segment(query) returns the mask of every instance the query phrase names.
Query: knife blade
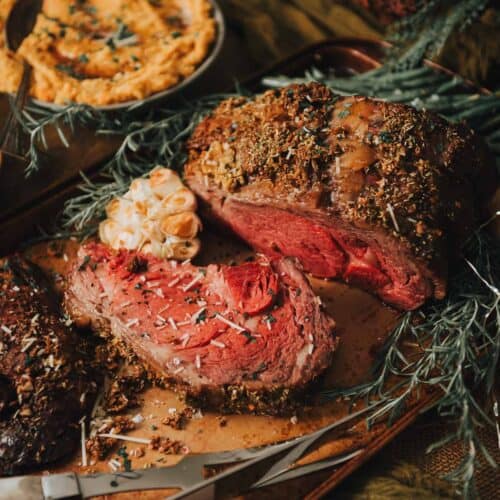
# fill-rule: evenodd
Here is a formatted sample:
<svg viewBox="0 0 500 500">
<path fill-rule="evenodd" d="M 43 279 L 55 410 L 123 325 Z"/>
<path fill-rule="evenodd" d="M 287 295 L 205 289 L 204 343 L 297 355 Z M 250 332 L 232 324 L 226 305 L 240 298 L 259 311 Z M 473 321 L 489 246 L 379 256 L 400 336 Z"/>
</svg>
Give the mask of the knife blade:
<svg viewBox="0 0 500 500">
<path fill-rule="evenodd" d="M 43 494 L 40 477 L 34 476 L 22 476 L 18 477 L 6 478 L 0 480 L 0 500 L 17 500 L 21 499 L 26 500 L 38 500 L 43 499 Z"/>
<path fill-rule="evenodd" d="M 128 472 L 102 473 L 79 475 L 72 473 L 48 475 L 41 478 L 42 494 L 39 498 L 55 500 L 67 498 L 69 490 L 75 496 L 81 498 L 87 498 L 95 496 L 132 491 L 152 489 L 178 488 L 185 489 L 204 480 L 203 467 L 235 463 L 249 460 L 259 456 L 263 453 L 268 453 L 276 450 L 287 449 L 290 445 L 286 442 L 264 447 L 188 455 L 183 458 L 176 464 L 169 467 L 154 468 L 138 470 Z M 3 499 L 0 493 L 0 500 Z M 0 479 L 0 489 L 2 484 Z"/>
</svg>

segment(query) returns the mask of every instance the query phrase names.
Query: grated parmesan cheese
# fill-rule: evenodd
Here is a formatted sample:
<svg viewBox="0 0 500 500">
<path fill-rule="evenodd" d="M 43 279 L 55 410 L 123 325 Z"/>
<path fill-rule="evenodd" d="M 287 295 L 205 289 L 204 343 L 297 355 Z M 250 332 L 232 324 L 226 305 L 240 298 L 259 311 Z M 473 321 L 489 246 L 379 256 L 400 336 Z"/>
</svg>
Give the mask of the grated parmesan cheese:
<svg viewBox="0 0 500 500">
<path fill-rule="evenodd" d="M 219 313 L 215 313 L 215 317 L 224 323 L 240 332 L 247 331 L 247 329 L 227 319 Z"/>
<path fill-rule="evenodd" d="M 144 444 L 148 444 L 152 441 L 151 440 L 146 438 L 141 438 L 119 434 L 111 433 L 101 433 L 96 435 L 98 436 L 96 437 L 101 437 L 114 439 L 133 442 L 136 443 Z"/>
<path fill-rule="evenodd" d="M 396 219 L 392 205 L 389 202 L 387 205 L 387 210 L 392 220 L 392 222 L 397 232 L 400 232 L 399 226 Z"/>
<path fill-rule="evenodd" d="M 168 287 L 172 287 L 179 283 L 181 279 L 180 277 L 177 277 L 175 278 L 167 284 Z"/>
<path fill-rule="evenodd" d="M 36 340 L 36 338 L 34 337 L 32 337 L 28 339 L 23 339 L 23 343 L 25 341 L 27 341 L 26 345 L 23 346 L 21 350 L 22 353 L 26 352 L 32 346 Z"/>
<path fill-rule="evenodd" d="M 186 292 L 189 290 L 196 284 L 203 279 L 204 275 L 200 273 L 190 282 L 181 289 L 185 292 Z"/>
<path fill-rule="evenodd" d="M 227 346 L 222 342 L 215 340 L 212 339 L 210 342 L 210 344 L 216 347 L 223 349 Z"/>
</svg>

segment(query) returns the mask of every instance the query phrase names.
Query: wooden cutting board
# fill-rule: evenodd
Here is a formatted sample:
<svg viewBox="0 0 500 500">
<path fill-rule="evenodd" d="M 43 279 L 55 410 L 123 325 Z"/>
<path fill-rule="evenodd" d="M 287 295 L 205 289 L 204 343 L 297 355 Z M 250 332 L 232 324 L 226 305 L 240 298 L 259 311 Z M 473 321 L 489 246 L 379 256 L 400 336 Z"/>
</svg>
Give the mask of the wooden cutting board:
<svg viewBox="0 0 500 500">
<path fill-rule="evenodd" d="M 141 406 L 125 413 L 131 416 L 140 414 L 146 419 L 127 435 L 144 438 L 160 435 L 183 442 L 191 452 L 219 451 L 270 444 L 314 431 L 347 415 L 350 410 L 361 409 L 362 403 L 345 400 L 338 400 L 304 409 L 296 415 L 297 419 L 247 415 L 225 415 L 225 425 L 221 425 L 220 415 L 212 412 L 203 412 L 203 417 L 190 420 L 184 430 L 177 430 L 161 423 L 173 408 L 180 412 L 185 406 L 173 391 L 153 386 L 141 395 Z M 311 284 L 322 300 L 326 310 L 334 317 L 337 325 L 336 330 L 341 342 L 333 363 L 326 375 L 322 388 L 346 387 L 369 380 L 374 359 L 391 330 L 398 321 L 398 313 L 367 293 L 340 283 L 311 278 Z M 368 430 L 365 421 L 361 420 L 324 440 L 318 448 L 300 462 L 306 463 L 368 446 L 388 431 L 384 422 Z M 197 264 L 240 262 L 250 255 L 251 251 L 229 235 L 205 231 L 202 235 L 202 253 L 195 259 Z M 59 284 L 72 265 L 78 245 L 75 241 L 58 242 L 57 257 L 47 243 L 36 245 L 26 252 L 27 256 L 45 270 L 51 277 L 58 277 Z M 115 451 L 109 458 L 116 458 L 116 449 L 125 444 L 129 452 L 137 448 L 144 449 L 144 456 L 132 459 L 132 467 L 138 469 L 147 466 L 164 466 L 176 463 L 181 457 L 164 455 L 145 446 L 128 443 L 118 442 Z M 78 452 L 70 460 L 47 470 L 52 473 L 70 470 L 82 473 L 93 471 L 110 471 L 106 460 L 85 468 L 80 466 L 81 456 Z M 159 492 L 141 492 L 139 498 L 156 498 Z M 137 493 L 113 495 L 113 498 L 138 498 Z M 430 401 L 426 398 L 413 401 L 419 408 Z M 161 494 L 169 494 L 168 489 Z"/>
</svg>

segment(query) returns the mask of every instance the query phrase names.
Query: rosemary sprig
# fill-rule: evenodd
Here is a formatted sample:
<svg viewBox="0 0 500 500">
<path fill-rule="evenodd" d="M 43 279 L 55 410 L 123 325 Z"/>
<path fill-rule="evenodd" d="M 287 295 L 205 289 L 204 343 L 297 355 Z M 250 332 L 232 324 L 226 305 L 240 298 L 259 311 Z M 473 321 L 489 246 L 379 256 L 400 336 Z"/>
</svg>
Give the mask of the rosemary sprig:
<svg viewBox="0 0 500 500">
<path fill-rule="evenodd" d="M 175 108 L 155 110 L 131 120 L 129 111 L 108 115 L 87 106 L 71 105 L 55 113 L 45 108 L 35 107 L 28 108 L 23 114 L 22 123 L 30 135 L 30 163 L 27 170 L 27 175 L 41 168 L 43 151 L 47 146 L 46 131 L 50 126 L 56 130 L 62 144 L 69 145 L 68 134 L 73 134 L 78 126 L 92 126 L 98 134 L 116 135 L 123 136 L 123 140 L 117 151 L 101 170 L 100 181 L 93 182 L 82 174 L 82 182 L 79 187 L 81 193 L 67 202 L 63 212 L 62 223 L 63 227 L 79 231 L 86 235 L 95 231 L 98 221 L 103 215 L 106 204 L 115 196 L 119 196 L 125 192 L 133 178 L 145 175 L 159 163 L 179 170 L 184 161 L 183 143 L 199 121 L 223 99 L 232 96 L 229 94 L 207 96 L 192 102 L 184 102 Z"/>
<path fill-rule="evenodd" d="M 391 34 L 389 38 L 394 44 L 393 48 L 389 50 L 387 63 L 394 70 L 402 70 L 419 66 L 425 57 L 432 58 L 438 55 L 451 35 L 458 31 L 462 31 L 480 16 L 490 2 L 489 0 L 427 0 L 416 4 L 416 12 L 412 15 L 405 17 L 391 26 Z"/>
<path fill-rule="evenodd" d="M 68 134 L 74 134 L 77 126 L 97 126 L 105 120 L 105 116 L 90 106 L 74 104 L 71 104 L 57 111 L 37 106 L 28 106 L 23 110 L 22 115 L 16 116 L 31 139 L 27 155 L 30 161 L 26 169 L 26 176 L 30 175 L 39 169 L 42 162 L 41 151 L 48 149 L 48 141 L 46 135 L 48 128 L 52 126 L 57 133 L 60 141 L 65 147 L 69 147 L 69 143 Z"/>
</svg>

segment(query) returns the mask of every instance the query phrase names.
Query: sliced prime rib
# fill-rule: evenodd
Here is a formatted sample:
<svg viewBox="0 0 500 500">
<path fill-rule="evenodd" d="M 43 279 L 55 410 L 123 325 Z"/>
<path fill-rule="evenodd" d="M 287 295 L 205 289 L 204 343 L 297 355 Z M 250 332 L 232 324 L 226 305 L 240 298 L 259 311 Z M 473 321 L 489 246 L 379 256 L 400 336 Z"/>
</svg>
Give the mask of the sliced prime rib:
<svg viewBox="0 0 500 500">
<path fill-rule="evenodd" d="M 80 432 L 79 420 L 88 412 L 93 402 L 99 379 L 89 368 L 90 353 L 83 342 L 65 324 L 56 307 L 56 303 L 39 270 L 19 257 L 15 256 L 5 260 L 0 269 L 0 476 L 23 473 L 67 456 L 78 445 Z"/>
<path fill-rule="evenodd" d="M 200 405 L 226 411 L 247 411 L 270 414 L 286 413 L 299 402 L 309 384 L 318 378 L 330 364 L 337 342 L 333 334 L 334 322 L 322 309 L 306 278 L 291 258 L 270 261 L 265 258 L 235 266 L 215 265 L 199 268 L 186 261 L 182 264 L 127 250 L 114 252 L 104 245 L 92 243 L 80 249 L 77 264 L 69 277 L 65 300 L 67 309 L 73 319 L 81 324 L 90 323 L 93 328 L 105 335 L 111 335 L 136 354 L 168 384 Z"/>
<path fill-rule="evenodd" d="M 465 126 L 451 124 L 434 114 L 364 97 L 340 97 L 321 84 L 311 83 L 266 92 L 253 98 L 232 98 L 224 101 L 198 125 L 187 144 L 189 159 L 185 166 L 185 180 L 201 199 L 209 219 L 222 222 L 257 250 L 272 256 L 284 255 L 298 257 L 306 271 L 318 277 L 342 279 L 370 290 L 388 303 L 402 309 L 415 309 L 431 297 L 441 298 L 446 294 L 447 260 L 473 225 L 476 214 L 476 197 L 485 197 L 494 186 L 494 163 L 486 161 L 487 154 L 480 140 Z"/>
</svg>

